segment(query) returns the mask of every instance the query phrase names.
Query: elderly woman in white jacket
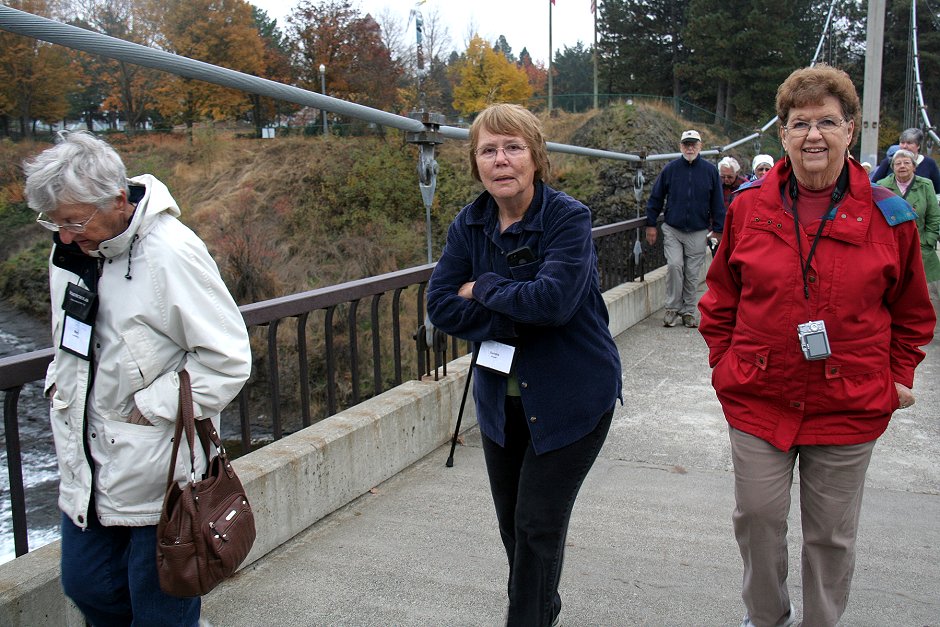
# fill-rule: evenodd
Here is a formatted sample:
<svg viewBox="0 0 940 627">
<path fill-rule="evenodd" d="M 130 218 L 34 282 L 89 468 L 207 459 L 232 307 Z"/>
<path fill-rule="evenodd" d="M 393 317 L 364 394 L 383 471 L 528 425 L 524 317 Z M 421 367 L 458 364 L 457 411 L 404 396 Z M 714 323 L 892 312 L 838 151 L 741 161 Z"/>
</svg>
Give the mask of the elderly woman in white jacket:
<svg viewBox="0 0 940 627">
<path fill-rule="evenodd" d="M 160 590 L 155 563 L 156 536 L 179 402 L 179 370 L 190 372 L 196 417 L 217 422 L 220 412 L 241 390 L 250 373 L 250 351 L 245 323 L 203 242 L 177 219 L 181 212 L 164 184 L 148 174 L 128 180 L 121 157 L 106 143 L 87 133 L 69 133 L 56 145 L 25 163 L 27 203 L 39 214 L 36 222 L 55 232 L 49 267 L 54 358 L 48 369 L 45 387 L 52 400 L 51 421 L 60 472 L 59 506 L 62 511 L 61 579 L 64 590 L 93 625 L 197 625 L 201 599 L 169 597 Z M 177 478 L 182 480 L 189 472 L 177 461 Z"/>
</svg>

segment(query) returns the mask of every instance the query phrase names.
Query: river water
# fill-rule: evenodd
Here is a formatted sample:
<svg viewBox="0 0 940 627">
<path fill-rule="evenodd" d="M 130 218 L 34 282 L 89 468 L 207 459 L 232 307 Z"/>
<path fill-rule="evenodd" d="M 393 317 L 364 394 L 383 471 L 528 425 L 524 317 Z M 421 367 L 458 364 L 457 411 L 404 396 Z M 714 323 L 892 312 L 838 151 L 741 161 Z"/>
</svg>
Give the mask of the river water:
<svg viewBox="0 0 940 627">
<path fill-rule="evenodd" d="M 42 396 L 42 381 L 24 386 L 19 398 L 19 426 L 24 484 L 26 492 L 29 549 L 33 550 L 58 539 L 60 514 L 57 505 L 58 471 L 51 432 L 49 428 L 48 403 Z M 51 345 L 50 332 L 47 324 L 20 313 L 4 301 L 0 301 L 0 358 L 43 348 Z M 5 427 L 0 420 L 0 436 L 5 446 L 0 447 L 0 564 L 15 558 L 6 445 Z"/>
</svg>

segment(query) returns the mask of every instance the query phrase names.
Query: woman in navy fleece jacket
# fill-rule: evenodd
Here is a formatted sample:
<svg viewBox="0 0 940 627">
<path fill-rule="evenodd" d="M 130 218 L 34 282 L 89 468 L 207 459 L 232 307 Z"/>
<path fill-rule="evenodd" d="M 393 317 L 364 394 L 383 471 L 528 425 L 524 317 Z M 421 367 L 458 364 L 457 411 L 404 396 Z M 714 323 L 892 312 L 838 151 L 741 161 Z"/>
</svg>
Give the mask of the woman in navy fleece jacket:
<svg viewBox="0 0 940 627">
<path fill-rule="evenodd" d="M 574 500 L 605 439 L 622 385 L 619 355 L 608 329 L 608 314 L 600 291 L 596 257 L 591 237 L 591 215 L 588 207 L 542 182 L 550 166 L 539 120 L 519 105 L 496 104 L 481 113 L 470 128 L 470 164 L 473 175 L 487 190 L 460 212 L 449 229 L 446 246 L 429 282 L 428 310 L 432 323 L 444 332 L 474 342 L 474 351 L 512 353 L 512 368 L 508 375 L 477 367 L 473 374 L 476 410 L 499 527 L 509 562 L 507 626 L 557 625 L 561 606 L 558 590 L 566 534 Z"/>
</svg>

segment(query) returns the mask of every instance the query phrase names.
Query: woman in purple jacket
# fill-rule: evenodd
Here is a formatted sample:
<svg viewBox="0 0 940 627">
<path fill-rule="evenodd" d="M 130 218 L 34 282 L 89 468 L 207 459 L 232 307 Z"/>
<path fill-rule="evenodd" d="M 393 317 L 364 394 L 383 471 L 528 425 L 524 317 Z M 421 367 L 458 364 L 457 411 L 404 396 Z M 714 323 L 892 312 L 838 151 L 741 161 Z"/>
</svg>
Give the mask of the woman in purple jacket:
<svg viewBox="0 0 940 627">
<path fill-rule="evenodd" d="M 605 439 L 622 385 L 619 355 L 608 328 L 608 313 L 600 291 L 595 251 L 592 243 L 590 209 L 574 199 L 543 184 L 550 166 L 539 120 L 519 105 L 496 104 L 478 115 L 470 130 L 470 162 L 472 174 L 487 190 L 458 214 L 449 230 L 446 246 L 429 282 L 428 311 L 432 323 L 444 332 L 473 342 L 478 365 L 474 373 L 474 396 L 493 499 L 509 565 L 507 625 L 533 627 L 558 624 L 561 602 L 558 591 L 567 529 L 575 498 Z"/>
</svg>

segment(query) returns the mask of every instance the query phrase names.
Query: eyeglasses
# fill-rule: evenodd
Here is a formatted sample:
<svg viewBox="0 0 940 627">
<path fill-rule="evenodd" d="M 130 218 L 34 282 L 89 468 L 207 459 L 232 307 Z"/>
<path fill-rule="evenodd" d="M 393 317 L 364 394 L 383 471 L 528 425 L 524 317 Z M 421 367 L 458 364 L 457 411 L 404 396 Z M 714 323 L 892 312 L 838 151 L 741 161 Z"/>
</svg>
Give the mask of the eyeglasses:
<svg viewBox="0 0 940 627">
<path fill-rule="evenodd" d="M 814 126 L 821 134 L 828 134 L 836 132 L 845 122 L 844 118 L 837 119 L 827 118 L 823 118 L 815 122 L 801 121 L 795 121 L 783 127 L 787 132 L 794 137 L 802 137 L 807 135 Z"/>
<path fill-rule="evenodd" d="M 520 157 L 529 147 L 523 144 L 509 144 L 503 147 L 489 146 L 481 147 L 473 152 L 476 156 L 485 160 L 495 160 L 500 150 L 502 150 L 505 156 L 510 159 Z"/>
<path fill-rule="evenodd" d="M 39 213 L 36 220 L 37 223 L 47 229 L 54 232 L 65 231 L 73 233 L 83 233 L 90 222 L 97 214 L 100 208 L 96 208 L 94 212 L 84 221 L 76 223 L 59 224 L 53 221 L 44 213 Z"/>
</svg>

